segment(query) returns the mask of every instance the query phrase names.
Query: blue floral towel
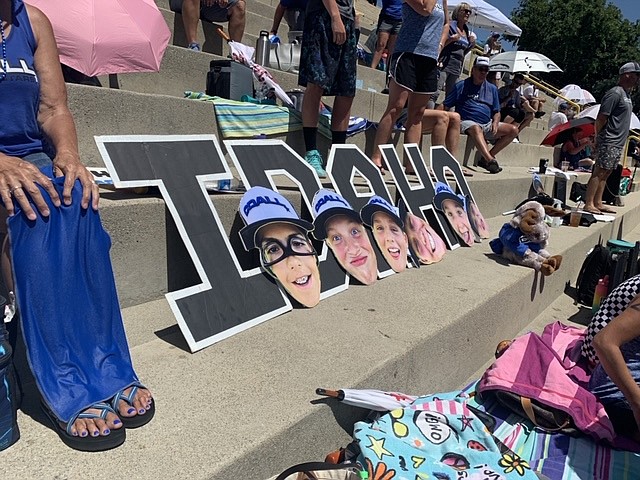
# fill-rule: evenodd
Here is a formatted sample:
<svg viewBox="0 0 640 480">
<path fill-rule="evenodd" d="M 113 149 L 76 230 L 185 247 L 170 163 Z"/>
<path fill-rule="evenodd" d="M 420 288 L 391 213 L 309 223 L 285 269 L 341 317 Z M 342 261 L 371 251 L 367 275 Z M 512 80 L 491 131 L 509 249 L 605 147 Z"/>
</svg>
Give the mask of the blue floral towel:
<svg viewBox="0 0 640 480">
<path fill-rule="evenodd" d="M 354 428 L 354 437 L 359 443 L 362 452 L 360 460 L 369 470 L 369 480 L 482 480 L 537 479 L 526 461 L 513 454 L 501 454 L 492 437 L 484 425 L 465 404 L 467 397 L 451 393 L 420 397 L 410 406 L 392 411 L 372 423 L 358 422 Z"/>
</svg>

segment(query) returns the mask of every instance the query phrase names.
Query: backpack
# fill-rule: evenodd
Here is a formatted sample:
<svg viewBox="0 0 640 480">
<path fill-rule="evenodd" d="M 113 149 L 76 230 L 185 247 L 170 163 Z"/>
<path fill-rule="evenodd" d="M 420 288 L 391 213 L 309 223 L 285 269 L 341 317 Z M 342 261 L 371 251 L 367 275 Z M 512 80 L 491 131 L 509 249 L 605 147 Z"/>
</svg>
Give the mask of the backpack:
<svg viewBox="0 0 640 480">
<path fill-rule="evenodd" d="M 599 280 L 611 272 L 612 262 L 612 255 L 608 248 L 598 242 L 588 254 L 581 267 L 578 276 L 576 285 L 577 293 L 577 301 L 583 305 L 592 306 L 596 286 Z"/>
</svg>

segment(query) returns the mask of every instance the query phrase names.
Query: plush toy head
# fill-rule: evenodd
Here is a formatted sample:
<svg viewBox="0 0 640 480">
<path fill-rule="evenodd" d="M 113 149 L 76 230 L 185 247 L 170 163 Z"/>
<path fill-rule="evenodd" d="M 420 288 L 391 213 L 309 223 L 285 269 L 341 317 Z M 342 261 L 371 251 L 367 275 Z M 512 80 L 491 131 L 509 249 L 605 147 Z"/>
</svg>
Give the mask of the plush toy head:
<svg viewBox="0 0 640 480">
<path fill-rule="evenodd" d="M 543 207 L 539 202 L 531 201 L 522 205 L 517 209 L 515 214 L 510 223 L 514 228 L 518 228 L 523 234 L 528 242 L 533 242 L 545 245 L 549 235 L 549 227 L 544 221 L 546 213 Z"/>
</svg>

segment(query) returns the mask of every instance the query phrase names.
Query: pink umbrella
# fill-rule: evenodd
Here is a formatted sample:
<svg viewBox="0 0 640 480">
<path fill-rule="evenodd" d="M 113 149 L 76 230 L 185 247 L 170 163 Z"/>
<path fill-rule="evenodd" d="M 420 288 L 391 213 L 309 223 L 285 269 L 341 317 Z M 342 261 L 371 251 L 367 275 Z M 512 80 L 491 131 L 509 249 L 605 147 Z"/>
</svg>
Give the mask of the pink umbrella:
<svg viewBox="0 0 640 480">
<path fill-rule="evenodd" d="M 61 62 L 89 76 L 159 70 L 161 60 L 171 35 L 165 20 L 153 0 L 26 0 L 26 2 L 42 10 L 51 21 L 59 51 Z"/>
</svg>

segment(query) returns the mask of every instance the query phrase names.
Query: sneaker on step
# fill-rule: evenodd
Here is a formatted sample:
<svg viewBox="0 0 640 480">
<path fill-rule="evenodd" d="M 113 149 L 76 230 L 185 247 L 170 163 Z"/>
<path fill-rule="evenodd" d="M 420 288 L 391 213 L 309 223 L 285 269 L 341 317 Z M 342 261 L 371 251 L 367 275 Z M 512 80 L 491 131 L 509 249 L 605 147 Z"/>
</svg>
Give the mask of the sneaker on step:
<svg viewBox="0 0 640 480">
<path fill-rule="evenodd" d="M 521 143 L 518 136 L 516 136 L 512 141 L 512 143 Z"/>
<path fill-rule="evenodd" d="M 201 52 L 201 48 L 200 44 L 196 42 L 193 42 L 189 44 L 187 48 L 190 50 L 194 51 Z"/>
<path fill-rule="evenodd" d="M 312 150 L 305 153 L 305 161 L 312 166 L 317 173 L 320 178 L 326 178 L 327 174 L 323 167 L 323 160 L 321 155 L 318 150 Z"/>
</svg>

